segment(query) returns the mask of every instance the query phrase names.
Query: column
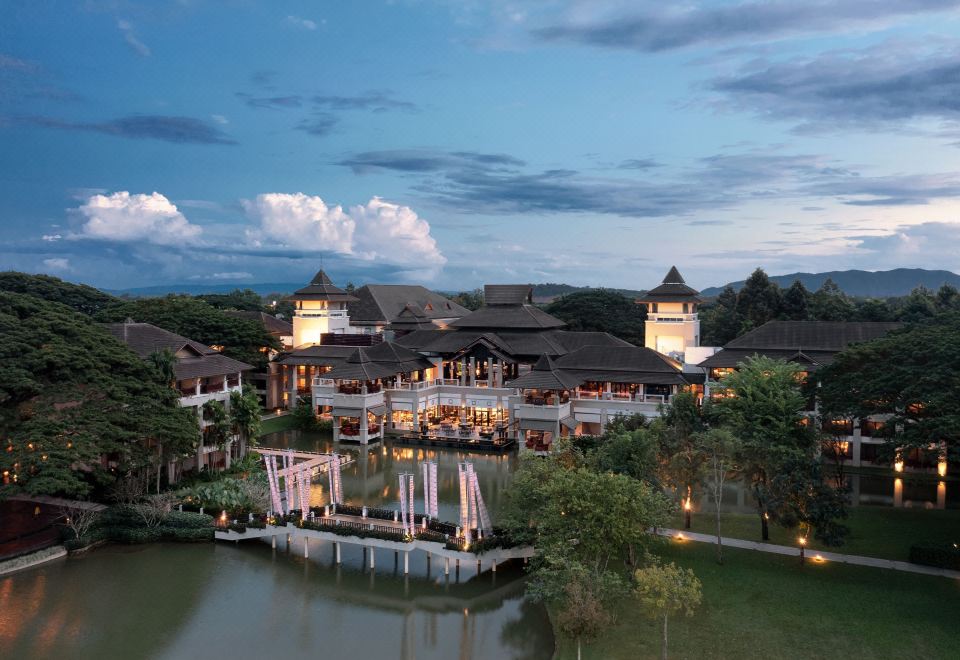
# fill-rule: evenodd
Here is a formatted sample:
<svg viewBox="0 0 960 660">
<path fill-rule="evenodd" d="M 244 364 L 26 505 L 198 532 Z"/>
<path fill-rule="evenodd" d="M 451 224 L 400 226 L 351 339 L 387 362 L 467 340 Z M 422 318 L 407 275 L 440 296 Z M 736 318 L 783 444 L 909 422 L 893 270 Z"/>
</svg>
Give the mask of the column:
<svg viewBox="0 0 960 660">
<path fill-rule="evenodd" d="M 467 368 L 468 370 L 466 358 L 461 358 L 460 363 L 460 385 L 464 387 L 467 383 Z"/>
<path fill-rule="evenodd" d="M 486 371 L 487 373 L 487 386 L 492 388 L 493 384 L 493 371 L 492 367 L 493 361 L 490 357 L 485 360 Z"/>
<path fill-rule="evenodd" d="M 364 445 L 368 444 L 368 419 L 367 410 L 365 404 L 361 411 L 359 419 L 360 424 L 359 433 L 359 439 L 361 444 Z"/>
<path fill-rule="evenodd" d="M 469 360 L 469 384 L 471 387 L 476 385 L 476 361 L 475 357 L 471 356 Z"/>
<path fill-rule="evenodd" d="M 289 368 L 289 383 L 288 381 L 289 395 L 288 408 L 291 410 L 295 408 L 297 400 L 297 384 L 298 370 L 297 366 L 291 365 Z"/>
</svg>

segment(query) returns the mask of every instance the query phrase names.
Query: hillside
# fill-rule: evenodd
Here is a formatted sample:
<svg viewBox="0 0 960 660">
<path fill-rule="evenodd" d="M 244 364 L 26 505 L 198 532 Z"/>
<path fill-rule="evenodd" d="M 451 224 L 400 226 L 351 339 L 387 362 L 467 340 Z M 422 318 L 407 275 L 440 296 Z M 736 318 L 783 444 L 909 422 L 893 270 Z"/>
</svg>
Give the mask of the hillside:
<svg viewBox="0 0 960 660">
<path fill-rule="evenodd" d="M 799 279 L 807 289 L 812 291 L 818 289 L 828 277 L 832 279 L 846 294 L 857 297 L 872 297 L 881 298 L 907 295 L 915 288 L 921 285 L 933 290 L 938 289 L 942 284 L 947 283 L 960 288 L 960 275 L 945 270 L 901 269 L 871 272 L 860 270 L 835 271 L 820 273 L 795 273 L 783 275 L 770 275 L 769 279 L 784 288 L 789 287 L 794 281 Z M 724 287 L 710 287 L 700 292 L 706 296 L 717 296 Z M 738 291 L 745 284 L 742 280 L 728 284 Z"/>
</svg>

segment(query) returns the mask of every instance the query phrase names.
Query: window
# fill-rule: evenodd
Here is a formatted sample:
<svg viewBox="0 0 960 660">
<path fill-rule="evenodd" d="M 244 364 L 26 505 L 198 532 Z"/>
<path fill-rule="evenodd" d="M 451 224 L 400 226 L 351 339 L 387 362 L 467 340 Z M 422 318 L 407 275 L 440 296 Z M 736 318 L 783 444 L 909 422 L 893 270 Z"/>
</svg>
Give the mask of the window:
<svg viewBox="0 0 960 660">
<path fill-rule="evenodd" d="M 689 313 L 688 310 L 689 306 L 688 303 L 683 303 L 683 313 L 685 314 Z"/>
<path fill-rule="evenodd" d="M 656 303 L 651 303 L 651 310 L 649 310 L 653 313 L 657 313 L 658 311 L 658 304 Z"/>
</svg>

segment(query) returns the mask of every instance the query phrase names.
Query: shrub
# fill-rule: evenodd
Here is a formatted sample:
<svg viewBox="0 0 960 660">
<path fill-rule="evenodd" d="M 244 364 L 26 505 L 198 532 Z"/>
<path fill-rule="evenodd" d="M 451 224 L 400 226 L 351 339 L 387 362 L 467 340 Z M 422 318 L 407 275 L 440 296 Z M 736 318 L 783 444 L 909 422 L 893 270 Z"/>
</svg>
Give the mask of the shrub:
<svg viewBox="0 0 960 660">
<path fill-rule="evenodd" d="M 213 525 L 213 517 L 206 514 L 202 514 L 184 511 L 185 512 L 173 511 L 164 519 L 163 527 L 176 528 L 205 528 Z"/>
<path fill-rule="evenodd" d="M 160 528 L 161 536 L 164 540 L 183 542 L 214 541 L 214 527 L 170 527 L 164 526 Z"/>
<path fill-rule="evenodd" d="M 960 547 L 956 544 L 938 544 L 920 543 L 911 546 L 908 560 L 912 563 L 953 570 L 960 570 Z"/>
</svg>

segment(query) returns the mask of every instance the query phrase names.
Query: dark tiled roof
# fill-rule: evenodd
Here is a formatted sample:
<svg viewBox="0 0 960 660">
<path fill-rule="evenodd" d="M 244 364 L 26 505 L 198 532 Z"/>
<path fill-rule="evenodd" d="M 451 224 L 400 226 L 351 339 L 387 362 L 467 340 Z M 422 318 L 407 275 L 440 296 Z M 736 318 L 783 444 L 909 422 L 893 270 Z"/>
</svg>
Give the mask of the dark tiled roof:
<svg viewBox="0 0 960 660">
<path fill-rule="evenodd" d="M 568 390 L 576 388 L 582 381 L 558 368 L 548 355 L 542 355 L 531 371 L 510 382 L 508 386 L 523 389 L 560 390 Z"/>
<path fill-rule="evenodd" d="M 813 369 L 831 362 L 836 354 L 851 344 L 879 338 L 903 325 L 895 322 L 836 322 L 814 321 L 772 321 L 726 344 L 723 349 L 701 362 L 698 366 L 709 368 L 733 367 L 756 354 L 776 359 L 782 359 L 810 365 Z"/>
<path fill-rule="evenodd" d="M 291 323 L 264 312 L 241 310 L 226 310 L 225 314 L 238 318 L 260 322 L 270 334 L 285 336 L 293 335 L 293 327 Z"/>
<path fill-rule="evenodd" d="M 335 366 L 343 363 L 356 350 L 356 346 L 330 345 L 323 344 L 321 345 L 313 345 L 297 349 L 277 361 L 282 364 L 289 365 Z"/>
<path fill-rule="evenodd" d="M 546 330 L 538 332 L 520 331 L 512 331 L 484 332 L 476 330 L 459 329 L 438 330 L 418 330 L 397 339 L 396 343 L 418 351 L 446 355 L 451 355 L 461 351 L 482 338 L 501 351 L 506 352 L 516 360 L 531 361 L 542 355 L 559 356 L 586 346 L 631 347 L 629 343 L 603 332 L 580 332 L 557 330 Z"/>
<path fill-rule="evenodd" d="M 345 291 L 335 286 L 325 272 L 321 269 L 315 275 L 308 286 L 302 288 L 294 292 L 293 298 L 303 300 L 323 300 L 337 302 L 350 302 L 357 299 Z"/>
<path fill-rule="evenodd" d="M 451 323 L 450 327 L 476 329 L 481 328 L 493 331 L 520 329 L 547 329 L 564 327 L 566 323 L 530 304 L 521 305 L 487 305 Z"/>
<path fill-rule="evenodd" d="M 415 371 L 432 367 L 433 363 L 414 351 L 392 342 L 384 342 L 371 347 L 356 348 L 345 361 L 326 374 L 327 378 L 347 380 L 374 380 L 380 378 L 394 377 L 399 373 L 409 374 Z"/>
<path fill-rule="evenodd" d="M 686 285 L 684 280 L 675 266 L 672 266 L 662 283 L 649 291 L 642 297 L 637 300 L 638 303 L 655 302 L 702 302 L 698 291 Z"/>
<path fill-rule="evenodd" d="M 532 292 L 533 288 L 530 284 L 510 285 L 497 285 L 489 284 L 484 286 L 484 299 L 485 305 L 520 305 L 532 303 Z"/>
<path fill-rule="evenodd" d="M 362 287 L 354 292 L 357 301 L 348 304 L 348 310 L 352 323 L 367 323 L 386 324 L 396 318 L 407 305 L 416 305 L 429 320 L 437 319 L 458 318 L 471 313 L 467 309 L 435 292 L 418 285 L 381 285 L 371 284 Z"/>
<path fill-rule="evenodd" d="M 408 303 L 403 309 L 390 323 L 387 328 L 391 330 L 411 331 L 421 329 L 432 329 L 436 327 L 419 306 L 415 303 Z"/>
<path fill-rule="evenodd" d="M 543 357 L 531 372 L 509 383 L 510 387 L 549 389 L 569 389 L 587 381 L 663 384 L 685 384 L 689 381 L 681 371 L 679 363 L 651 349 L 629 346 L 614 347 L 590 346 L 579 349 L 551 361 L 544 362 Z M 551 380 L 566 385 L 561 388 L 550 388 L 543 384 Z M 550 376 L 543 374 L 547 369 L 551 372 Z"/>
<path fill-rule="evenodd" d="M 177 380 L 231 374 L 254 369 L 251 365 L 230 358 L 207 346 L 163 329 L 148 323 L 125 322 L 106 324 L 108 331 L 115 337 L 144 359 L 156 351 L 168 349 L 176 353 L 180 352 L 188 354 L 188 357 L 178 357 L 174 370 Z"/>
</svg>

